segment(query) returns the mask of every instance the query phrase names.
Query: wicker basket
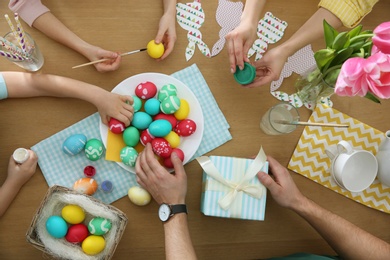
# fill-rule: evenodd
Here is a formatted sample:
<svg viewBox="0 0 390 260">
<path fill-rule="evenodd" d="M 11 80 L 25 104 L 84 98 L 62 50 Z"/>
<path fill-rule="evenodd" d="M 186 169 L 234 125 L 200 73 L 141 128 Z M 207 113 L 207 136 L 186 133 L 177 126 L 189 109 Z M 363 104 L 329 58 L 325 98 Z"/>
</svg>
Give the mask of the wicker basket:
<svg viewBox="0 0 390 260">
<path fill-rule="evenodd" d="M 49 189 L 37 211 L 26 234 L 27 241 L 50 257 L 58 259 L 102 259 L 106 260 L 111 259 L 126 227 L 128 219 L 126 215 L 115 207 L 105 204 L 98 200 L 90 196 L 79 193 L 71 189 L 64 187 L 55 185 Z M 83 253 L 80 245 L 75 245 L 68 242 L 63 238 L 57 239 L 50 236 L 46 230 L 43 228 L 49 215 L 61 215 L 61 211 L 62 207 L 68 204 L 69 198 L 77 202 L 70 204 L 76 204 L 83 208 L 86 214 L 86 219 L 83 224 L 88 224 L 88 219 L 99 216 L 107 218 L 111 220 L 112 224 L 111 230 L 104 236 L 109 235 L 109 237 L 105 237 L 106 241 L 106 247 L 102 252 L 94 256 L 90 256 Z M 67 253 L 62 255 L 62 252 L 59 248 Z M 52 242 L 57 244 L 53 246 Z"/>
</svg>

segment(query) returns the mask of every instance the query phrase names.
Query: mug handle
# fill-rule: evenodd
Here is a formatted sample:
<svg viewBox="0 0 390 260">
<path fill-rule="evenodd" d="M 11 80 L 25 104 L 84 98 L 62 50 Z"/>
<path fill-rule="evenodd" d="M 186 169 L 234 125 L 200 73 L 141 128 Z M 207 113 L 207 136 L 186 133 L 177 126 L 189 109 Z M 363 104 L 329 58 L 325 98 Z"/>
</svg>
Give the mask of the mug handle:
<svg viewBox="0 0 390 260">
<path fill-rule="evenodd" d="M 345 153 L 349 154 L 353 151 L 352 147 L 347 141 L 343 140 L 341 140 L 337 145 L 337 149 L 339 154 L 341 153 Z"/>
<path fill-rule="evenodd" d="M 330 148 L 326 148 L 325 151 L 326 155 L 332 160 L 334 160 L 335 156 L 336 158 L 338 154 L 337 151 L 337 149 L 333 147 L 328 147 Z"/>
</svg>

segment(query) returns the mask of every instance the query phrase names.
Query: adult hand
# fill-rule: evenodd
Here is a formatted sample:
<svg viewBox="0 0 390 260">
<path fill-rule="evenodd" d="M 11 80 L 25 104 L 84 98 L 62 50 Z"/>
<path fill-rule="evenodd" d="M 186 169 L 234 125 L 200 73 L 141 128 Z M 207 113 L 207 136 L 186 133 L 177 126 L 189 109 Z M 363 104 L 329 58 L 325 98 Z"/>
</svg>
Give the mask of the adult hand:
<svg viewBox="0 0 390 260">
<path fill-rule="evenodd" d="M 159 25 L 159 29 L 157 34 L 154 40 L 156 44 L 162 43 L 164 46 L 165 51 L 161 58 L 157 60 L 162 60 L 166 58 L 173 50 L 175 42 L 177 38 L 176 33 L 176 20 L 175 13 L 165 12 L 167 13 L 164 13 L 160 20 Z"/>
<path fill-rule="evenodd" d="M 36 171 L 37 164 L 38 158 L 36 154 L 36 153 L 31 150 L 28 150 L 29 154 L 29 159 L 22 164 L 20 164 L 16 163 L 13 158 L 11 154 L 11 156 L 9 160 L 8 168 L 7 183 L 9 183 L 13 185 L 17 188 L 21 188 L 34 174 Z"/>
<path fill-rule="evenodd" d="M 259 172 L 257 175 L 260 181 L 270 192 L 275 201 L 281 206 L 291 209 L 296 208 L 305 198 L 299 190 L 293 180 L 288 170 L 272 157 L 266 156 L 269 163 L 270 170 L 270 174 L 272 174 L 273 178 L 269 175 L 263 172 Z"/>
<path fill-rule="evenodd" d="M 166 203 L 171 204 L 184 204 L 187 191 L 187 176 L 180 158 L 174 153 L 171 154 L 171 159 L 174 166 L 174 173 L 169 172 L 159 163 L 154 154 L 150 143 L 148 143 L 143 151 L 138 156 L 135 168 L 137 177 L 137 182 L 151 194 L 158 204 Z"/>
<path fill-rule="evenodd" d="M 112 117 L 124 123 L 127 128 L 132 120 L 134 112 L 133 103 L 133 99 L 131 96 L 121 95 L 114 93 L 105 91 L 101 92 L 104 96 L 98 99 L 97 104 L 95 104 L 97 107 L 103 123 L 107 125 L 111 117 Z"/>
</svg>

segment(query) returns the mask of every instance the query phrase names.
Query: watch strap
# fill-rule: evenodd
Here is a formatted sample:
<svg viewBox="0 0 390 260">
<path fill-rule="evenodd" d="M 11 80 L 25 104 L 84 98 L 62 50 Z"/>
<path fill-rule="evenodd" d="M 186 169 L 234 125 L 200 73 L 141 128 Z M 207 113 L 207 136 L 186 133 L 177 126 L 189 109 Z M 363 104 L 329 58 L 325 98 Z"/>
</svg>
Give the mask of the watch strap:
<svg viewBox="0 0 390 260">
<path fill-rule="evenodd" d="M 173 205 L 169 205 L 171 206 L 171 216 L 178 213 L 186 213 L 186 214 L 188 213 L 187 210 L 186 204 L 177 204 Z"/>
</svg>

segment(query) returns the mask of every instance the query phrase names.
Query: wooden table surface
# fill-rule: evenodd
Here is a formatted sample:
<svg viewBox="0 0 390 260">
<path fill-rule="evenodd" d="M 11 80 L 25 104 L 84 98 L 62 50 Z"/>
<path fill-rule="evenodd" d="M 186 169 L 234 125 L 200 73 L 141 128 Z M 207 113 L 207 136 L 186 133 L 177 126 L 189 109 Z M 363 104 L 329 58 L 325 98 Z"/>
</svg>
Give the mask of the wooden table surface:
<svg viewBox="0 0 390 260">
<path fill-rule="evenodd" d="M 124 57 L 120 68 L 115 72 L 100 74 L 92 66 L 71 70 L 72 66 L 87 62 L 81 55 L 55 42 L 36 30 L 25 25 L 25 30 L 34 37 L 45 57 L 45 64 L 38 73 L 47 73 L 70 77 L 97 85 L 109 91 L 125 78 L 139 73 L 152 72 L 171 74 L 193 64 L 197 64 L 231 127 L 232 140 L 212 151 L 208 155 L 247 157 L 255 155 L 262 144 L 265 151 L 286 166 L 304 128 L 300 128 L 291 134 L 279 136 L 268 136 L 259 129 L 260 116 L 270 107 L 279 102 L 269 94 L 269 86 L 251 89 L 240 88 L 230 73 L 226 48 L 218 55 L 210 59 L 205 57 L 197 49 L 191 61 L 186 61 L 184 54 L 187 43 L 186 32 L 177 24 L 177 41 L 174 50 L 166 60 L 157 62 L 144 54 L 140 54 Z M 319 254 L 335 254 L 332 250 L 310 225 L 294 213 L 277 205 L 269 195 L 267 199 L 265 222 L 205 217 L 200 211 L 202 169 L 195 160 L 186 166 L 189 185 L 187 199 L 191 236 L 199 259 L 257 259 L 300 252 L 309 252 Z M 83 1 L 70 0 L 66 1 L 43 1 L 59 19 L 87 41 L 106 49 L 124 52 L 145 47 L 147 42 L 155 37 L 159 20 L 162 13 L 162 1 L 118 0 L 114 1 L 88 0 Z M 0 129 L 0 154 L 1 184 L 5 180 L 9 156 L 18 147 L 30 147 L 97 111 L 90 103 L 74 99 L 38 97 L 38 98 L 5 100 L 0 102 L 2 125 Z M 0 259 L 42 259 L 43 253 L 26 242 L 25 234 L 38 207 L 48 188 L 40 168 L 24 187 L 0 221 Z M 129 222 L 112 259 L 164 259 L 164 239 L 162 225 L 157 216 L 157 205 L 154 201 L 145 207 L 137 207 L 125 197 L 111 204 L 127 214 Z M 390 242 L 389 224 L 390 215 L 359 204 L 291 171 L 292 176 L 303 193 L 322 206 L 341 216 L 378 237 Z M 343 98 L 333 95 L 334 108 L 384 132 L 390 128 L 389 120 L 390 102 L 385 100 L 379 105 L 362 98 Z M 317 8 L 317 1 L 303 0 L 298 4 L 293 1 L 269 1 L 264 9 L 289 23 L 282 41 L 292 35 Z M 215 19 L 218 1 L 202 1 L 206 17 L 205 22 L 201 29 L 204 41 L 211 47 L 217 41 L 220 28 Z M 362 23 L 366 29 L 373 29 L 381 22 L 389 19 L 390 1 L 380 1 Z M 0 71 L 12 70 L 23 71 L 5 59 L 0 58 Z M 293 93 L 294 76 L 284 81 L 281 89 Z M 5 34 L 9 29 L 5 19 L 0 19 L 0 33 Z M 8 1 L 0 1 L 1 12 L 11 14 L 7 7 Z M 299 112 L 304 120 L 310 116 L 310 111 L 300 107 Z M 323 39 L 313 42 L 313 50 L 323 48 Z"/>
</svg>

